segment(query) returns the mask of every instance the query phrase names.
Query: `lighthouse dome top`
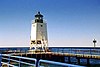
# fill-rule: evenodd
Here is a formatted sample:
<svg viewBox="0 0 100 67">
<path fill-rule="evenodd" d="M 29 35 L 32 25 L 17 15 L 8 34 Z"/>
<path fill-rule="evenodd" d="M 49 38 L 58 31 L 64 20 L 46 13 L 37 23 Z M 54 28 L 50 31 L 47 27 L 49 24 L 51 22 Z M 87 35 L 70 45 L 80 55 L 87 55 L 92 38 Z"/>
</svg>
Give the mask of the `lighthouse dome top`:
<svg viewBox="0 0 100 67">
<path fill-rule="evenodd" d="M 38 13 L 35 15 L 35 23 L 43 23 L 43 14 L 42 16 L 40 12 L 36 12 Z"/>
<path fill-rule="evenodd" d="M 36 17 L 43 17 L 43 14 L 42 16 L 39 10 L 35 16 Z"/>
</svg>

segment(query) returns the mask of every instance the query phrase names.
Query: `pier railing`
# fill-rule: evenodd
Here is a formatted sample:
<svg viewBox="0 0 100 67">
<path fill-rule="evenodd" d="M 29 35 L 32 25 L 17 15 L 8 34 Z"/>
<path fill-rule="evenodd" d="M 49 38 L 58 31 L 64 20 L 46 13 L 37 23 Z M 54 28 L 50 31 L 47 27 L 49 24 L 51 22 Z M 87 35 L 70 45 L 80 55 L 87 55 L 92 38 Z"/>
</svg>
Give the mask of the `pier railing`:
<svg viewBox="0 0 100 67">
<path fill-rule="evenodd" d="M 1 62 L 1 67 L 3 67 L 3 65 L 7 65 L 7 67 L 11 67 L 9 66 L 14 67 L 21 67 L 21 64 L 23 64 L 36 67 L 44 67 L 46 66 L 40 64 L 43 63 L 44 63 L 48 65 L 49 64 L 50 65 L 54 65 L 60 67 L 58 66 L 62 67 L 60 66 L 74 67 L 84 67 L 82 66 L 76 65 L 64 63 L 51 61 L 47 60 L 41 60 L 43 59 L 38 60 L 34 58 L 23 57 L 19 56 L 14 56 L 10 54 L 3 54 L 1 55 L 0 53 L 0 57 L 2 58 L 0 58 Z"/>
<path fill-rule="evenodd" d="M 36 62 L 37 60 L 33 58 L 24 57 L 18 56 L 13 56 L 10 54 L 2 54 L 2 59 L 1 63 L 4 64 L 5 64 L 9 67 L 9 66 L 17 67 L 21 67 L 21 64 L 24 64 L 34 66 L 36 65 Z M 32 61 L 32 63 L 26 62 L 28 61 Z M 18 66 L 16 66 L 16 65 L 17 65 Z"/>
<path fill-rule="evenodd" d="M 41 63 L 45 63 L 49 65 L 55 65 L 57 67 L 63 67 L 61 66 L 68 67 L 84 67 L 86 66 L 82 66 L 70 64 L 58 62 L 51 61 L 47 60 L 41 60 L 43 59 L 39 60 L 38 67 Z"/>
</svg>

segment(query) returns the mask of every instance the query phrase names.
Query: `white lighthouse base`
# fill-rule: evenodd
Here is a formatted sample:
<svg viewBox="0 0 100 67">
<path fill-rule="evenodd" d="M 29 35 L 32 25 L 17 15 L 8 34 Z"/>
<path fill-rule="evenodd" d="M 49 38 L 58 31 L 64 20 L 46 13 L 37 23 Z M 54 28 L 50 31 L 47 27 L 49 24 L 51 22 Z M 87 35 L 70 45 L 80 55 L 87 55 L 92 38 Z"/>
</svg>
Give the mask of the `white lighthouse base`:
<svg viewBox="0 0 100 67">
<path fill-rule="evenodd" d="M 52 52 L 48 49 L 46 50 L 35 49 L 31 49 L 33 50 L 28 50 L 28 52 L 32 54 L 37 53 L 41 53 L 48 52 Z"/>
<path fill-rule="evenodd" d="M 36 53 L 40 53 L 45 51 L 37 49 L 31 49 L 33 50 L 29 50 L 28 52 L 33 54 Z"/>
</svg>

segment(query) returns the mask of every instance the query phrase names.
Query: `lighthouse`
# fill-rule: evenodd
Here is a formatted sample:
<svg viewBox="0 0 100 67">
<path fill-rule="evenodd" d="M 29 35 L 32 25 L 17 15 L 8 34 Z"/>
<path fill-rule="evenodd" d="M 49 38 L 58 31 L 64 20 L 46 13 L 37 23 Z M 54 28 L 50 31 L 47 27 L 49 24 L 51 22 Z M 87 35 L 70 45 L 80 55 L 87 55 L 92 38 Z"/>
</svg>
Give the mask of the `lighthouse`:
<svg viewBox="0 0 100 67">
<path fill-rule="evenodd" d="M 44 21 L 43 16 L 40 12 L 37 12 L 36 16 L 35 14 L 35 18 L 36 19 L 32 20 L 31 29 L 31 35 L 30 39 L 31 43 L 30 45 L 30 49 L 34 48 L 35 49 L 41 49 L 45 50 L 47 48 L 48 44 L 47 31 L 47 23 Z"/>
</svg>

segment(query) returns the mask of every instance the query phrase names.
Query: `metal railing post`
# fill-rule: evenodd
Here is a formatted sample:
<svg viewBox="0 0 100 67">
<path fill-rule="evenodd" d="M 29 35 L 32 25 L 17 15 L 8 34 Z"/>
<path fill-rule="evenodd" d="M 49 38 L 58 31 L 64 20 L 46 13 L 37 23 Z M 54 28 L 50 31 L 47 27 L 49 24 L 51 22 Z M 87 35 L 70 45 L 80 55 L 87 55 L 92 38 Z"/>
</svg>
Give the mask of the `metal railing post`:
<svg viewBox="0 0 100 67">
<path fill-rule="evenodd" d="M 20 64 L 21 58 L 19 58 L 19 67 L 21 67 L 21 62 Z"/>
<path fill-rule="evenodd" d="M 2 66 L 2 62 L 1 64 L 2 58 L 2 54 L 0 54 L 0 67 Z"/>
<path fill-rule="evenodd" d="M 10 67 L 10 64 L 9 66 L 10 62 L 10 54 L 8 57 L 8 67 Z"/>
<path fill-rule="evenodd" d="M 36 67 L 40 67 L 39 64 L 40 66 L 39 60 L 38 58 L 36 62 Z"/>
<path fill-rule="evenodd" d="M 40 67 L 40 61 L 38 59 L 38 66 L 36 67 Z"/>
</svg>

